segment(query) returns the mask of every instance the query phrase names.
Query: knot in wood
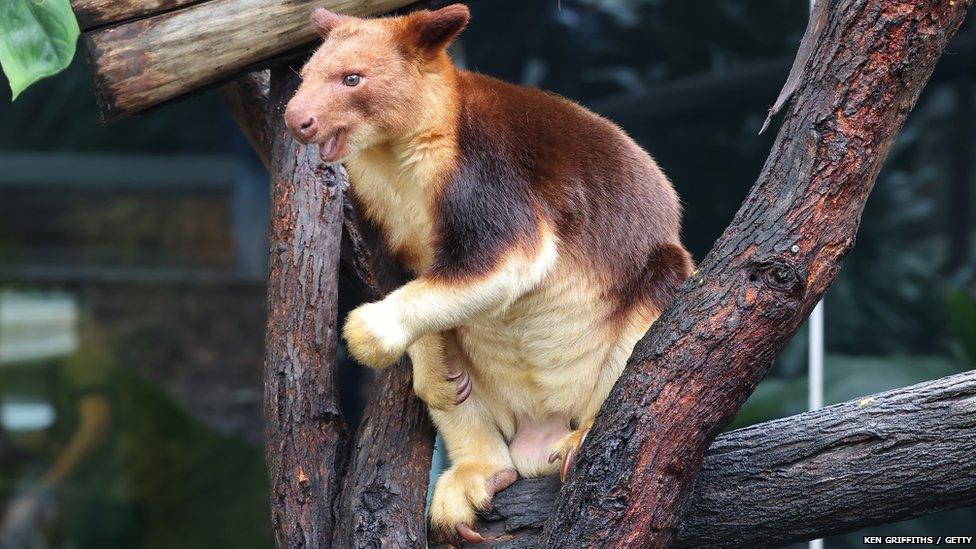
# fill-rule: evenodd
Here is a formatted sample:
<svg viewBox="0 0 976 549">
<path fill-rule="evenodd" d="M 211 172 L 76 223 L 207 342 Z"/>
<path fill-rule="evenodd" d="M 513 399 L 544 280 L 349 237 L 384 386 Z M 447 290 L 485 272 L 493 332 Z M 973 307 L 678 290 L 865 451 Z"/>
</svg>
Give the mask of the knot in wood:
<svg viewBox="0 0 976 549">
<path fill-rule="evenodd" d="M 752 283 L 760 283 L 764 286 L 779 293 L 797 297 L 801 295 L 805 284 L 804 279 L 800 274 L 798 269 L 788 260 L 778 256 L 757 260 L 753 263 L 749 279 Z"/>
<path fill-rule="evenodd" d="M 804 278 L 800 276 L 799 270 L 788 260 L 778 256 L 754 261 L 751 267 L 749 277 L 750 283 L 759 290 L 760 308 L 764 317 L 780 321 L 784 320 L 796 313 L 803 294 L 805 283 Z"/>
<path fill-rule="evenodd" d="M 326 188 L 330 188 L 335 187 L 341 183 L 344 178 L 338 177 L 335 168 L 324 164 L 317 164 L 314 168 L 314 173 L 316 178 L 323 182 Z"/>
</svg>

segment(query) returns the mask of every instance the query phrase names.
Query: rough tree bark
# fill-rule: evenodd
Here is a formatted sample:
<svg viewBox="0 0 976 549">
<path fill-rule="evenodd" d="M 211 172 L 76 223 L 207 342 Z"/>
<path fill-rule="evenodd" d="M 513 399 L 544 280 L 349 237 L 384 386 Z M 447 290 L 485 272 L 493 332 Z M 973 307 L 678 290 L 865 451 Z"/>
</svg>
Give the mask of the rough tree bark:
<svg viewBox="0 0 976 549">
<path fill-rule="evenodd" d="M 342 223 L 342 193 L 335 173 L 321 168 L 317 152 L 294 141 L 286 129 L 281 115 L 299 80 L 294 72 L 284 67 L 272 71 L 270 109 L 273 147 L 271 155 L 272 193 L 270 232 L 270 262 L 265 372 L 266 455 L 270 486 L 272 521 L 278 547 L 329 547 L 333 517 L 333 502 L 338 492 L 341 471 L 347 445 L 347 429 L 339 411 L 336 387 L 338 268 Z"/>
<path fill-rule="evenodd" d="M 176 9 L 202 0 L 70 0 L 71 6 L 76 15 L 80 27 L 83 31 L 100 26 L 130 20 Z"/>
<path fill-rule="evenodd" d="M 412 367 L 408 357 L 403 357 L 397 364 L 380 372 L 360 425 L 338 505 L 334 538 L 336 547 L 420 547 L 426 539 L 425 506 L 434 440 L 434 429 L 425 406 L 414 394 L 412 388 Z M 403 279 L 376 232 L 361 222 L 347 192 L 344 206 L 345 222 L 343 257 L 347 272 L 360 289 L 364 300 L 375 301 L 402 284 Z"/>
<path fill-rule="evenodd" d="M 341 478 L 341 494 L 336 501 L 333 521 L 321 523 L 316 547 L 325 547 L 331 541 L 336 547 L 389 546 L 405 547 L 422 545 L 426 536 L 424 512 L 434 438 L 434 431 L 424 406 L 412 392 L 412 369 L 408 359 L 404 358 L 396 365 L 381 372 L 374 383 L 373 394 L 366 406 L 347 466 L 342 471 L 336 467 L 319 491 L 327 496 L 330 506 L 335 493 L 335 485 L 325 483 Z M 327 179 L 319 184 L 341 190 L 343 224 L 341 254 L 345 277 L 365 300 L 374 300 L 403 283 L 403 277 L 375 230 L 360 220 L 350 199 L 345 171 L 321 173 Z M 291 141 L 281 125 L 280 109 L 291 93 L 271 101 L 268 96 L 268 72 L 264 71 L 243 75 L 220 90 L 235 119 L 260 157 L 272 158 L 276 177 L 288 178 L 291 169 L 306 174 L 319 160 L 305 157 L 309 164 L 289 163 L 281 168 L 283 150 L 275 141 Z M 292 547 L 305 541 L 298 530 L 284 528 L 283 524 L 276 522 L 275 528 L 280 546 Z M 272 498 L 272 511 L 277 516 L 289 513 L 288 500 Z M 348 453 L 348 448 L 340 447 L 329 463 L 338 464 Z M 286 89 L 291 90 L 297 82 L 294 72 L 288 71 Z M 272 240 L 272 250 L 289 245 L 287 241 Z M 318 381 L 332 388 L 335 380 L 331 375 Z M 329 202 L 329 224 L 334 223 L 334 205 Z M 265 410 L 270 424 L 274 420 L 272 407 Z M 268 463 L 273 464 L 270 444 Z M 274 338 L 287 335 L 277 331 Z M 277 234 L 272 227 L 272 239 Z"/>
<path fill-rule="evenodd" d="M 684 518 L 680 522 L 674 543 L 679 547 L 774 546 L 851 531 L 873 525 L 901 520 L 976 503 L 976 403 L 976 371 L 924 383 L 719 435 L 709 449 Z M 523 480 L 495 496 L 493 510 L 480 518 L 478 530 L 494 539 L 492 546 L 499 549 L 540 546 L 542 528 L 561 488 L 557 477 Z"/>
<path fill-rule="evenodd" d="M 548 546 L 662 547 L 671 542 L 705 452 L 721 427 L 729 422 L 836 275 L 840 261 L 852 247 L 861 212 L 890 145 L 971 2 L 959 0 L 848 0 L 840 2 L 830 15 L 766 165 L 735 219 L 681 290 L 674 303 L 636 347 L 626 369 L 604 405 L 545 528 L 544 542 Z"/>
</svg>

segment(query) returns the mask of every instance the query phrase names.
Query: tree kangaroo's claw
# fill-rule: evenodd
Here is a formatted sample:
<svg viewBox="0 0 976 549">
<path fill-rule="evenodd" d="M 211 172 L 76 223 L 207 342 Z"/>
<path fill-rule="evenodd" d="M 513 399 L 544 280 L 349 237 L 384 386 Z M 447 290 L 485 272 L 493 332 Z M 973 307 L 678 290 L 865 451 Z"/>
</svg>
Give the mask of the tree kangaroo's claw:
<svg viewBox="0 0 976 549">
<path fill-rule="evenodd" d="M 457 390 L 454 404 L 457 405 L 465 401 L 471 393 L 472 385 L 471 379 L 468 373 L 462 370 L 460 371 L 447 374 L 446 379 L 455 383 Z"/>
<path fill-rule="evenodd" d="M 560 470 L 560 479 L 564 484 L 568 476 L 569 472 L 575 464 L 575 460 L 579 450 L 583 443 L 589 431 L 588 427 L 585 431 L 572 434 L 561 443 L 562 449 L 557 448 L 549 457 L 549 463 L 554 463 L 565 453 L 562 466 Z M 578 437 L 578 442 L 572 440 Z"/>
<path fill-rule="evenodd" d="M 474 530 L 466 524 L 459 524 L 457 527 L 457 533 L 466 541 L 470 543 L 482 543 L 486 541 L 484 537 L 478 532 Z"/>
<path fill-rule="evenodd" d="M 567 454 L 564 460 L 560 473 L 560 479 L 564 484 L 575 461 L 576 452 L 576 448 L 572 448 L 567 451 Z"/>
</svg>

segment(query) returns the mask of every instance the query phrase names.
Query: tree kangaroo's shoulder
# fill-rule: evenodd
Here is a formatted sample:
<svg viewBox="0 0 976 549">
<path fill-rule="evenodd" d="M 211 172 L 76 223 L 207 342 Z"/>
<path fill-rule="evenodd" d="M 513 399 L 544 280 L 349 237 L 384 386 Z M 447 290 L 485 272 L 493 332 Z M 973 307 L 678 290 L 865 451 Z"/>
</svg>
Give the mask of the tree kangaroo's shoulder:
<svg viewBox="0 0 976 549">
<path fill-rule="evenodd" d="M 545 222 L 531 188 L 531 175 L 518 162 L 511 148 L 493 139 L 490 131 L 462 113 L 458 136 L 457 158 L 454 169 L 435 195 L 435 272 L 452 277 L 483 274 L 499 264 L 506 256 L 517 253 L 529 256 L 539 243 L 540 232 Z"/>
<path fill-rule="evenodd" d="M 602 232 L 615 222 L 604 219 L 628 200 L 643 201 L 645 193 L 631 188 L 652 182 L 657 175 L 632 169 L 643 162 L 656 171 L 653 161 L 617 126 L 568 100 L 540 90 L 518 86 L 475 73 L 461 72 L 458 76 L 458 110 L 456 114 L 457 155 L 454 168 L 435 196 L 435 269 L 453 274 L 485 272 L 498 263 L 501 257 L 517 252 L 529 258 L 554 237 L 568 245 L 578 247 L 594 244 L 581 242 L 577 234 Z"/>
</svg>

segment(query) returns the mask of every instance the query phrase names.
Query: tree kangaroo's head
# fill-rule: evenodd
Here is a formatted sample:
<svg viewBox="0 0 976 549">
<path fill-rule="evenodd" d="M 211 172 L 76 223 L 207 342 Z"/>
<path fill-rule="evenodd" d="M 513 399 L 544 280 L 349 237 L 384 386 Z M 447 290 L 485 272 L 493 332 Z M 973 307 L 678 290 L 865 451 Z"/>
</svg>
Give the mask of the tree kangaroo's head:
<svg viewBox="0 0 976 549">
<path fill-rule="evenodd" d="M 341 162 L 361 151 L 388 141 L 428 131 L 448 122 L 449 102 L 454 100 L 450 82 L 454 71 L 445 49 L 468 23 L 469 11 L 465 5 L 452 5 L 435 11 L 421 11 L 398 17 L 364 19 L 336 14 L 324 9 L 316 9 L 311 16 L 311 22 L 325 41 L 301 70 L 302 83 L 286 107 L 285 121 L 294 136 L 303 143 L 317 144 L 323 161 L 330 164 Z"/>
</svg>

